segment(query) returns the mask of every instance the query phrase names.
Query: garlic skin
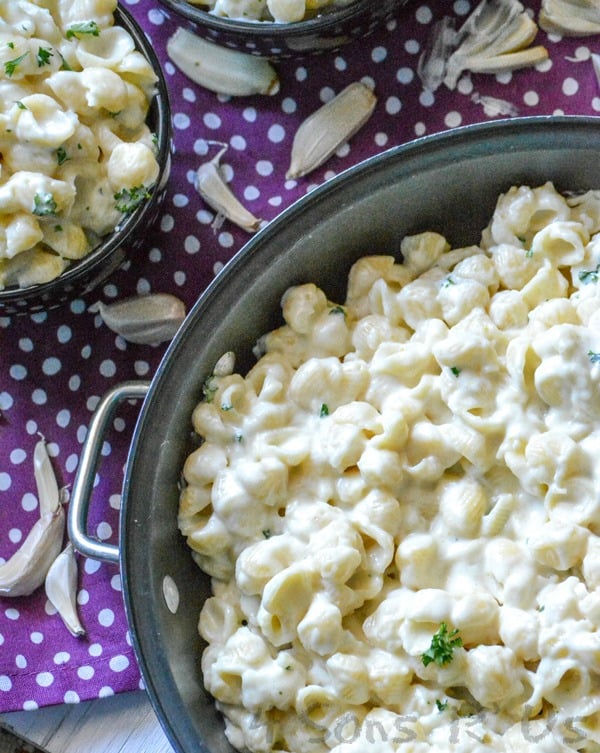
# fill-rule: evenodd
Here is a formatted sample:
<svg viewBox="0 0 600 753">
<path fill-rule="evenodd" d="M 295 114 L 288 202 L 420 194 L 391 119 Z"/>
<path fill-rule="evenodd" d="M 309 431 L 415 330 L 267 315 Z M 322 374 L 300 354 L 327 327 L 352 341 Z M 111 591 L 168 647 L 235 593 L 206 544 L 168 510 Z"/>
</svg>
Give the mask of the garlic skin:
<svg viewBox="0 0 600 753">
<path fill-rule="evenodd" d="M 34 450 L 34 473 L 38 494 L 40 516 L 17 551 L 4 564 L 0 565 L 0 596 L 13 597 L 28 595 L 32 593 L 43 583 L 49 568 L 59 552 L 63 541 L 65 526 L 65 517 L 57 482 L 48 456 L 44 439 L 40 439 Z"/>
<path fill-rule="evenodd" d="M 165 293 L 155 293 L 144 295 L 135 296 L 108 304 L 98 302 L 92 305 L 89 310 L 100 314 L 102 321 L 113 331 L 131 343 L 140 344 L 157 344 L 172 339 L 186 316 L 185 304 L 175 296 Z"/>
<path fill-rule="evenodd" d="M 77 637 L 85 635 L 85 630 L 81 623 L 78 613 L 76 599 L 77 593 L 78 570 L 76 557 L 73 545 L 69 542 L 63 551 L 59 553 L 50 566 L 45 579 L 45 589 L 47 598 L 57 611 L 71 634 Z"/>
<path fill-rule="evenodd" d="M 562 36 L 583 37 L 600 33 L 600 7 L 597 0 L 542 0 L 538 21 L 541 28 L 548 33 L 558 34 Z"/>
<path fill-rule="evenodd" d="M 332 99 L 305 119 L 298 129 L 293 140 L 290 165 L 286 174 L 287 179 L 302 177 L 317 168 L 329 159 L 341 145 L 349 140 L 368 121 L 377 103 L 377 98 L 372 89 L 362 82 L 358 81 L 350 84 Z"/>
<path fill-rule="evenodd" d="M 186 29 L 179 27 L 167 42 L 167 54 L 175 65 L 194 82 L 215 93 L 232 96 L 273 95 L 279 91 L 280 84 L 277 72 L 267 59 L 248 54 L 235 50 L 218 46 L 199 37 Z"/>
<path fill-rule="evenodd" d="M 225 218 L 250 234 L 257 231 L 262 223 L 261 219 L 256 217 L 244 207 L 224 181 L 219 168 L 221 158 L 227 149 L 226 144 L 213 159 L 203 164 L 197 169 L 195 177 L 195 188 L 206 203 L 218 213 L 214 223 L 219 226 L 221 218 Z"/>
</svg>

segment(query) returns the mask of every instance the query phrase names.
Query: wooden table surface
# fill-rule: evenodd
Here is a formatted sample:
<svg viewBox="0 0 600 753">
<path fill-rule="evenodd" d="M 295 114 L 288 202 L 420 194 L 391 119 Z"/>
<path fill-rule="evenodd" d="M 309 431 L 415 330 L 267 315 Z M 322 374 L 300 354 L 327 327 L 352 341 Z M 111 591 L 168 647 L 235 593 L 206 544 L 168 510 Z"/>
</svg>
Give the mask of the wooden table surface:
<svg viewBox="0 0 600 753">
<path fill-rule="evenodd" d="M 51 753 L 172 753 L 173 749 L 169 743 L 159 723 L 145 692 L 137 691 L 77 704 L 59 705 L 37 710 L 15 712 L 0 715 L 0 722 L 27 738 Z"/>
</svg>

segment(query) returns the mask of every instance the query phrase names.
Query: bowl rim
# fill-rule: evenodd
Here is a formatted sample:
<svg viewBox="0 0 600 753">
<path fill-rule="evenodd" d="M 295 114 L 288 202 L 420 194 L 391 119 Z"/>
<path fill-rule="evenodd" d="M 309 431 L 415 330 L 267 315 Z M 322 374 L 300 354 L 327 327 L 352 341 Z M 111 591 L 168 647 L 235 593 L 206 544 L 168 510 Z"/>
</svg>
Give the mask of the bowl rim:
<svg viewBox="0 0 600 753">
<path fill-rule="evenodd" d="M 216 32 L 244 35 L 262 40 L 274 37 L 292 38 L 312 34 L 321 34 L 330 30 L 337 32 L 337 28 L 340 24 L 359 16 L 364 12 L 371 10 L 374 2 L 380 2 L 380 0 L 353 0 L 315 17 L 288 23 L 272 21 L 248 21 L 220 16 L 211 13 L 184 0 L 158 0 L 159 4 L 164 6 L 180 17 Z M 407 0 L 394 0 L 399 7 L 405 4 Z"/>
<path fill-rule="evenodd" d="M 68 267 L 56 277 L 51 280 L 22 287 L 12 285 L 0 290 L 0 314 L 4 314 L 1 307 L 12 305 L 24 313 L 28 313 L 27 301 L 45 295 L 52 296 L 70 283 L 77 287 L 78 280 L 82 274 L 99 266 L 120 247 L 126 244 L 137 227 L 143 224 L 145 219 L 151 215 L 158 200 L 161 178 L 169 172 L 171 148 L 171 118 L 167 84 L 164 71 L 149 37 L 131 13 L 119 3 L 114 11 L 114 25 L 124 27 L 131 35 L 137 48 L 147 59 L 157 77 L 154 94 L 150 102 L 149 115 L 154 109 L 156 122 L 154 133 L 156 138 L 157 156 L 160 170 L 156 184 L 152 187 L 151 196 L 130 214 L 124 217 L 118 225 L 108 235 L 101 238 L 99 244 L 83 257 L 70 263 Z"/>
</svg>

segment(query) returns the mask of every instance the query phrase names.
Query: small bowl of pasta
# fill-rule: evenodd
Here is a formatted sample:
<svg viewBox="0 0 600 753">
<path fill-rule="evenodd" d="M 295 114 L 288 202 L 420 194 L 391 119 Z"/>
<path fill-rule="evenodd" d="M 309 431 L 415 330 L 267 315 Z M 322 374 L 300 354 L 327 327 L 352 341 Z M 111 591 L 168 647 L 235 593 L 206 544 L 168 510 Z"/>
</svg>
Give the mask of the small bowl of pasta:
<svg viewBox="0 0 600 753">
<path fill-rule="evenodd" d="M 257 55 L 277 59 L 302 56 L 335 50 L 347 43 L 366 35 L 394 16 L 407 0 L 293 0 L 174 0 L 160 0 L 165 13 L 181 20 L 195 33 L 220 45 Z"/>
<path fill-rule="evenodd" d="M 43 10 L 25 17 L 19 5 L 3 5 L 0 12 L 6 44 L 0 49 L 0 153 L 3 159 L 0 180 L 0 312 L 10 315 L 49 308 L 90 291 L 117 269 L 142 244 L 148 225 L 155 219 L 163 199 L 170 169 L 171 129 L 169 101 L 161 66 L 148 40 L 132 15 L 112 0 L 90 21 L 89 9 L 76 2 L 61 3 L 54 11 Z"/>
</svg>

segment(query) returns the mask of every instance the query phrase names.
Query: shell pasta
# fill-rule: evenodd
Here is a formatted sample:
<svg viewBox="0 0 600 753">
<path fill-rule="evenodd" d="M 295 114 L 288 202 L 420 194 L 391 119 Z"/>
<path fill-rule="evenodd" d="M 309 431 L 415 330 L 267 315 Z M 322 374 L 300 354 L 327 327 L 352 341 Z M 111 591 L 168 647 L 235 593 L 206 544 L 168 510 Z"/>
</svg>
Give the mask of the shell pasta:
<svg viewBox="0 0 600 753">
<path fill-rule="evenodd" d="M 223 714 L 228 739 L 239 751 L 313 753 L 546 752 L 600 751 L 600 340 L 600 191 L 566 197 L 548 183 L 537 187 L 515 186 L 501 196 L 477 246 L 454 248 L 440 235 L 429 231 L 403 239 L 401 264 L 391 256 L 363 257 L 349 274 L 346 302 L 334 303 L 311 282 L 287 290 L 281 303 L 285 324 L 259 339 L 256 363 L 245 376 L 235 373 L 231 357 L 223 358 L 208 381 L 191 420 L 202 443 L 185 461 L 178 522 L 198 565 L 212 577 L 212 591 L 199 616 L 199 633 L 206 642 L 202 664 L 205 684 Z"/>
</svg>

